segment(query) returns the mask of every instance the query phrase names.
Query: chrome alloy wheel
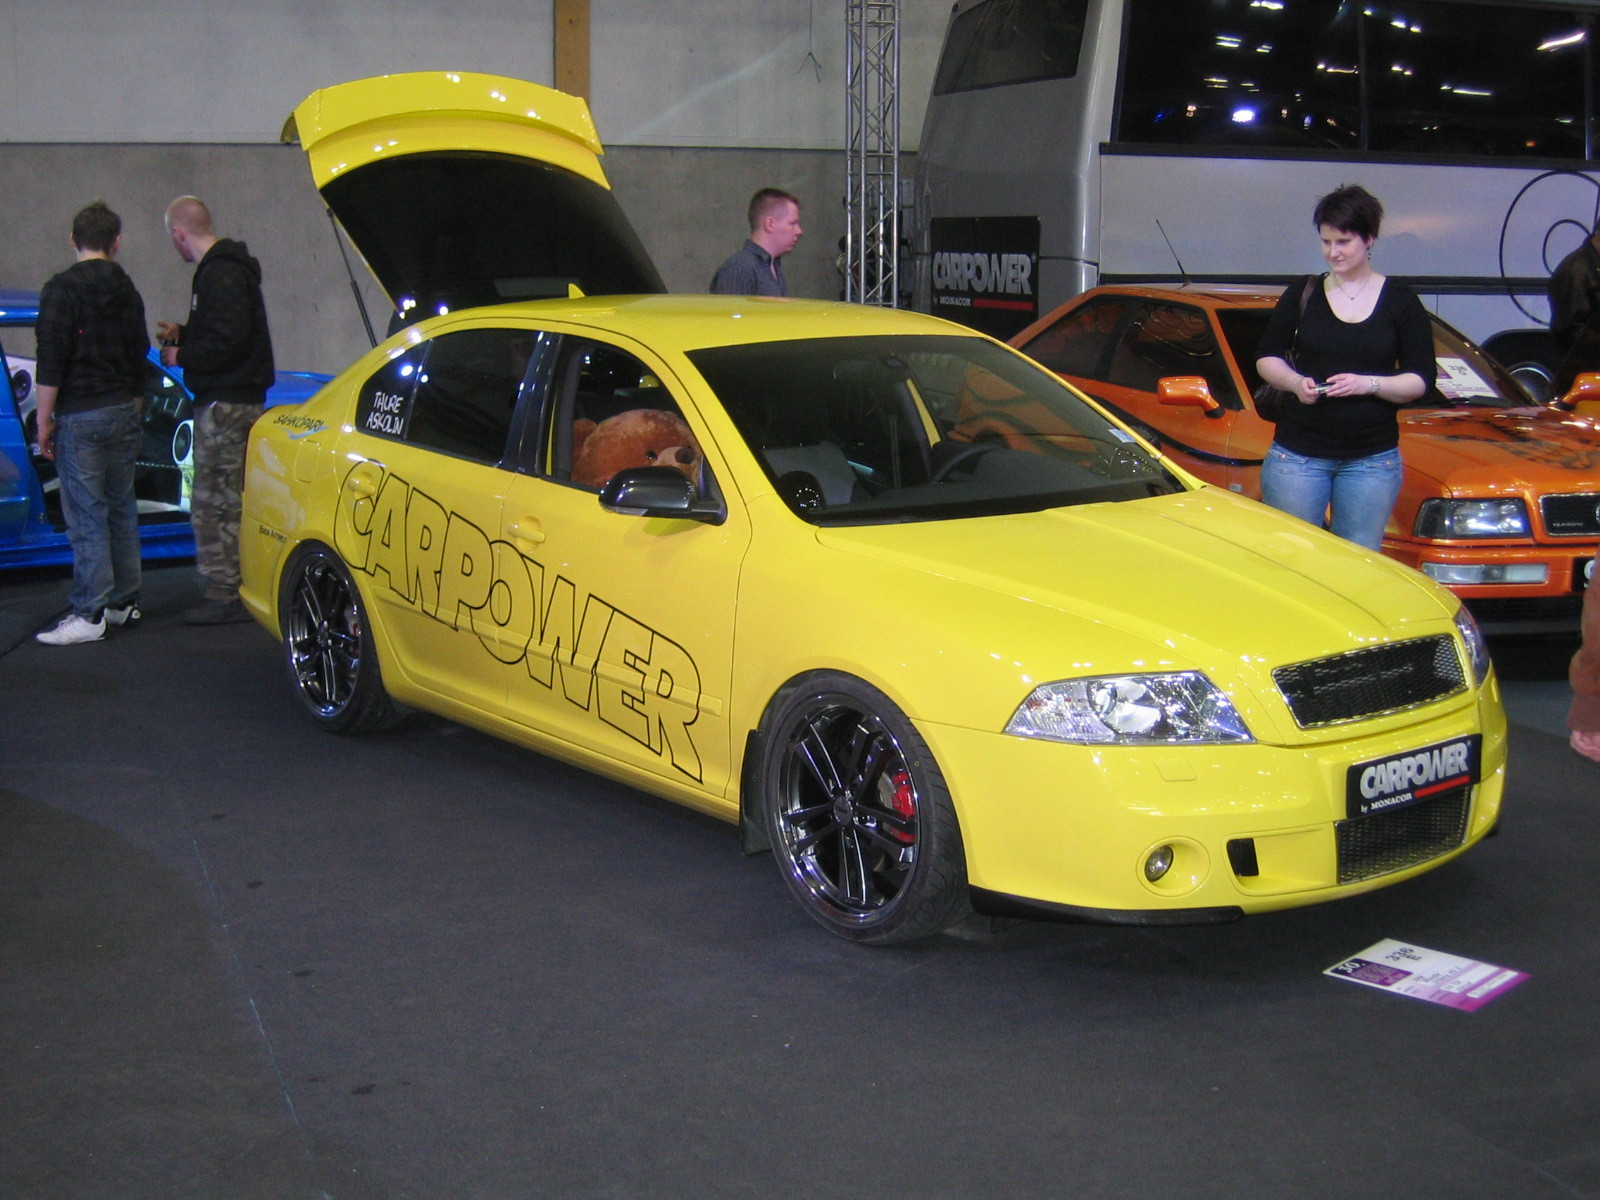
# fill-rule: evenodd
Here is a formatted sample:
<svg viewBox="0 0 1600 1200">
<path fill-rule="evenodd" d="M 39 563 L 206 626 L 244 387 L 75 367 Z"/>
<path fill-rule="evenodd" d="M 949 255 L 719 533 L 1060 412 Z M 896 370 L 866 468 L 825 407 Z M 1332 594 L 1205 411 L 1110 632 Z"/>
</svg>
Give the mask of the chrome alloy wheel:
<svg viewBox="0 0 1600 1200">
<path fill-rule="evenodd" d="M 309 558 L 301 568 L 290 596 L 284 633 L 292 678 L 303 701 L 315 716 L 325 721 L 338 720 L 355 698 L 363 664 L 361 614 L 354 592 L 335 563 L 321 555 Z"/>
<path fill-rule="evenodd" d="M 789 872 L 819 906 L 846 923 L 866 921 L 897 901 L 918 860 L 919 794 L 898 744 L 873 713 L 824 697 L 800 712 L 792 723 L 779 771 L 776 825 Z"/>
</svg>

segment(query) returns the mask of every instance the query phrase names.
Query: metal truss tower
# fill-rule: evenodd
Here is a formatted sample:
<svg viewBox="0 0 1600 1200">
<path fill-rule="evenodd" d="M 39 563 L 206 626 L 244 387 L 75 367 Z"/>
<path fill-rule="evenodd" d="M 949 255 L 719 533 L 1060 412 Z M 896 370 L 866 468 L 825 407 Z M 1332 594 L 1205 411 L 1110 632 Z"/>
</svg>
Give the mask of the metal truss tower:
<svg viewBox="0 0 1600 1200">
<path fill-rule="evenodd" d="M 846 103 L 847 109 L 846 174 L 845 300 L 896 308 L 899 302 L 900 172 L 899 71 L 899 0 L 846 0 Z"/>
</svg>

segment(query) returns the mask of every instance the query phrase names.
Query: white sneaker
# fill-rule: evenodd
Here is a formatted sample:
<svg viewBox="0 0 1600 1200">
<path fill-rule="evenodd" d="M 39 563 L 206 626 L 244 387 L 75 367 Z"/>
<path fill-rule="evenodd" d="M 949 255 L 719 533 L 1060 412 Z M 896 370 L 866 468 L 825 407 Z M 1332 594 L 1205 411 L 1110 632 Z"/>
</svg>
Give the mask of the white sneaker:
<svg viewBox="0 0 1600 1200">
<path fill-rule="evenodd" d="M 142 614 L 137 602 L 132 602 L 122 607 L 108 606 L 104 612 L 106 622 L 113 626 L 119 626 L 136 627 L 142 619 Z"/>
<path fill-rule="evenodd" d="M 102 640 L 106 631 L 106 621 L 103 615 L 99 621 L 91 622 L 75 613 L 70 613 L 54 627 L 36 634 L 36 641 L 50 645 L 70 645 Z"/>
</svg>

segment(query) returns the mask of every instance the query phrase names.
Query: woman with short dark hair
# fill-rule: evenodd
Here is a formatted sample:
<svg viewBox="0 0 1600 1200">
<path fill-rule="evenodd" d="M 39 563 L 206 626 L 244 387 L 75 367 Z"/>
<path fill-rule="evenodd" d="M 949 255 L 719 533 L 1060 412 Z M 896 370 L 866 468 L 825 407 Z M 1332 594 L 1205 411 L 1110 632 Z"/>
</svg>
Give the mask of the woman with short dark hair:
<svg viewBox="0 0 1600 1200">
<path fill-rule="evenodd" d="M 1435 373 L 1431 322 L 1413 290 L 1387 279 L 1373 268 L 1370 256 L 1384 213 L 1378 199 L 1359 185 L 1345 185 L 1319 199 L 1312 213 L 1329 270 L 1318 285 L 1309 277 L 1289 286 L 1272 314 L 1258 350 L 1257 370 L 1263 380 L 1288 392 L 1261 475 L 1262 500 L 1320 527 L 1326 522 L 1333 533 L 1374 550 L 1381 550 L 1383 533 L 1402 483 L 1396 407 L 1423 396 Z"/>
</svg>

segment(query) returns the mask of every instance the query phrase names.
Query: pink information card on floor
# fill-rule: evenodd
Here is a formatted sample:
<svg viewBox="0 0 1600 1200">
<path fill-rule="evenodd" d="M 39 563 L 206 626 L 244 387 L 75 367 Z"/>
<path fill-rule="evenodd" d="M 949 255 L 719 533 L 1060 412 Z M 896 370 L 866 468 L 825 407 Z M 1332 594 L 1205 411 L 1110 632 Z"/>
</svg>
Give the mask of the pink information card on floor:
<svg viewBox="0 0 1600 1200">
<path fill-rule="evenodd" d="M 1476 1010 L 1530 977 L 1526 973 L 1436 951 L 1386 938 L 1363 951 L 1324 971 L 1327 975 L 1466 1011 Z"/>
</svg>

